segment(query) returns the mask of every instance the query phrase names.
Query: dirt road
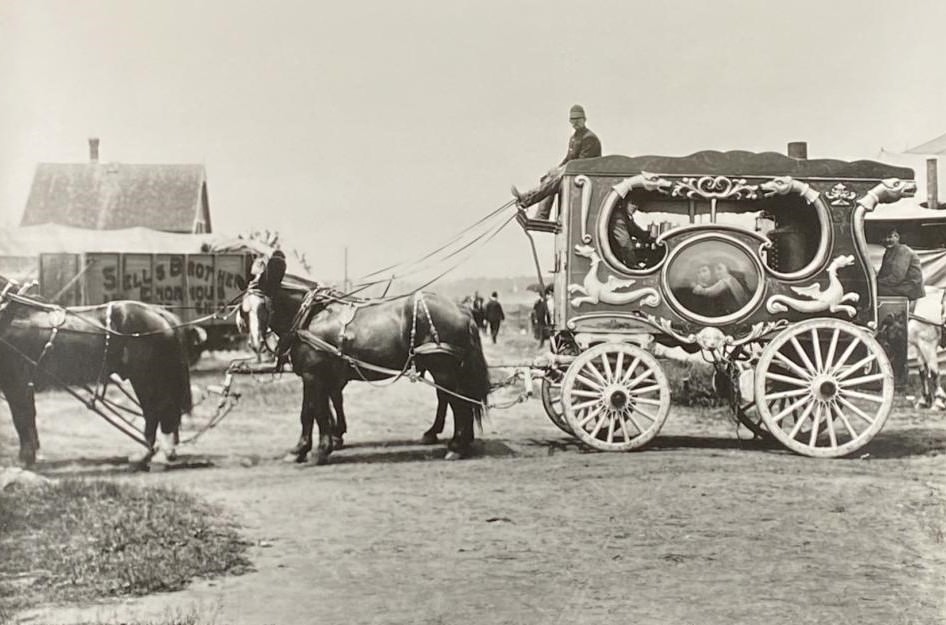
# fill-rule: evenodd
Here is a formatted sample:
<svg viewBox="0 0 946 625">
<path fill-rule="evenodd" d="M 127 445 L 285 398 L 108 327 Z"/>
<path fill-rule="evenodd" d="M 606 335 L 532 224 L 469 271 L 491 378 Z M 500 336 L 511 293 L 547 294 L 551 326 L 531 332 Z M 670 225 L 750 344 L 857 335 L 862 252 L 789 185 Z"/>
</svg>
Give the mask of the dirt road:
<svg viewBox="0 0 946 625">
<path fill-rule="evenodd" d="M 195 583 L 184 592 L 88 606 L 41 607 L 18 616 L 25 623 L 75 623 L 101 619 L 157 618 L 175 612 L 197 612 L 216 624 L 517 623 L 727 623 L 946 623 L 946 416 L 912 411 L 903 399 L 862 459 L 827 461 L 802 458 L 777 449 L 738 440 L 725 412 L 674 408 L 661 436 L 646 451 L 629 454 L 584 453 L 547 421 L 536 399 L 492 415 L 485 425 L 476 460 L 442 463 L 443 449 L 412 444 L 429 423 L 434 405 L 433 393 L 405 382 L 381 390 L 352 384 L 347 394 L 351 445 L 322 467 L 287 464 L 278 458 L 297 436 L 298 383 L 290 380 L 240 380 L 245 397 L 226 422 L 183 452 L 194 466 L 206 461 L 214 466 L 134 475 L 106 460 L 135 449 L 62 396 L 44 396 L 40 404 L 46 473 L 106 476 L 142 484 L 168 484 L 192 491 L 224 506 L 244 527 L 256 573 Z M 5 416 L 0 423 L 0 464 L 15 454 L 13 427 Z"/>
</svg>

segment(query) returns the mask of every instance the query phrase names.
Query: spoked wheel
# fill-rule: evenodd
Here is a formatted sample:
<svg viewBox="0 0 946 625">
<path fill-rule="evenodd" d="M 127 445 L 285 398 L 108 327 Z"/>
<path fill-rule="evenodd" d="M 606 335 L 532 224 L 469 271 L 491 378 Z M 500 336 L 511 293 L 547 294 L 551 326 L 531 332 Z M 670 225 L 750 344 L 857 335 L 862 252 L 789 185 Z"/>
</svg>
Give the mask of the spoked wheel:
<svg viewBox="0 0 946 625">
<path fill-rule="evenodd" d="M 562 393 L 561 374 L 558 373 L 559 379 L 557 382 L 547 377 L 542 380 L 540 392 L 543 406 L 551 422 L 564 432 L 570 435 L 574 435 L 564 416 L 564 409 L 562 403 Z"/>
<path fill-rule="evenodd" d="M 624 343 L 606 343 L 587 350 L 579 355 L 566 371 L 562 386 L 562 401 L 565 419 L 575 436 L 591 447 L 604 451 L 625 451 L 643 446 L 656 436 L 666 419 L 670 409 L 670 388 L 665 374 L 655 356 L 638 346 Z"/>
<path fill-rule="evenodd" d="M 756 369 L 755 390 L 756 405 L 767 430 L 786 447 L 800 454 L 817 457 L 838 457 L 852 453 L 866 444 L 882 429 L 891 409 L 894 391 L 894 377 L 889 361 L 883 349 L 870 333 L 850 323 L 834 319 L 812 319 L 797 324 L 777 335 L 764 349 Z"/>
</svg>

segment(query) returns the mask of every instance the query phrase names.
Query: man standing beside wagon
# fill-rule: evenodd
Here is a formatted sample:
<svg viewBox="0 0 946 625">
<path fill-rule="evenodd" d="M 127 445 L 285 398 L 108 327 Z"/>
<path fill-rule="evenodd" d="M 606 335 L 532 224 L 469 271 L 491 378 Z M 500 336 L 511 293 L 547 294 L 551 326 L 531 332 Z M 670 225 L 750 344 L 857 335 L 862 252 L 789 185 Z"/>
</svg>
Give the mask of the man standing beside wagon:
<svg viewBox="0 0 946 625">
<path fill-rule="evenodd" d="M 909 301 L 910 312 L 914 311 L 917 300 L 925 296 L 925 286 L 919 257 L 911 248 L 900 242 L 900 232 L 895 228 L 891 228 L 885 237 L 884 244 L 886 249 L 877 276 L 878 296 L 897 296 L 906 297 Z"/>
</svg>

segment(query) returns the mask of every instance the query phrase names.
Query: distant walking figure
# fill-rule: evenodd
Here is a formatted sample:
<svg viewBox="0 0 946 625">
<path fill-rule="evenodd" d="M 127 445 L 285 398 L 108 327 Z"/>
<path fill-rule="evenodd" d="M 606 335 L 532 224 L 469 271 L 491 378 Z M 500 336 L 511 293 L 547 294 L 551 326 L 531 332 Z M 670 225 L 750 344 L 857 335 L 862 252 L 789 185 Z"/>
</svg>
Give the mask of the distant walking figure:
<svg viewBox="0 0 946 625">
<path fill-rule="evenodd" d="M 485 332 L 486 327 L 484 305 L 484 301 L 477 290 L 472 301 L 472 309 L 474 322 L 481 332 Z"/>
<path fill-rule="evenodd" d="M 498 300 L 498 296 L 497 292 L 493 292 L 489 300 L 485 306 L 485 318 L 489 326 L 491 338 L 494 345 L 497 341 L 497 336 L 502 322 L 505 318 L 504 312 L 502 307 Z"/>
</svg>

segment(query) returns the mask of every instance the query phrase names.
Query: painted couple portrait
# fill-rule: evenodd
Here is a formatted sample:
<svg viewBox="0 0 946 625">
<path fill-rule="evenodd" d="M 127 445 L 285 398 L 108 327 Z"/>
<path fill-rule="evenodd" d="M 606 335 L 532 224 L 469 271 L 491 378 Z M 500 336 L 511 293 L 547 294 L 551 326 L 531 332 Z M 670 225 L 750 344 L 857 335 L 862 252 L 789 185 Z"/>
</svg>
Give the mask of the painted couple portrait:
<svg viewBox="0 0 946 625">
<path fill-rule="evenodd" d="M 723 317 L 740 311 L 750 303 L 757 289 L 759 278 L 750 260 L 734 250 L 722 248 L 718 245 L 705 244 L 705 246 L 695 246 L 680 256 L 670 276 L 672 293 L 681 306 L 692 313 L 709 318 Z"/>
</svg>

